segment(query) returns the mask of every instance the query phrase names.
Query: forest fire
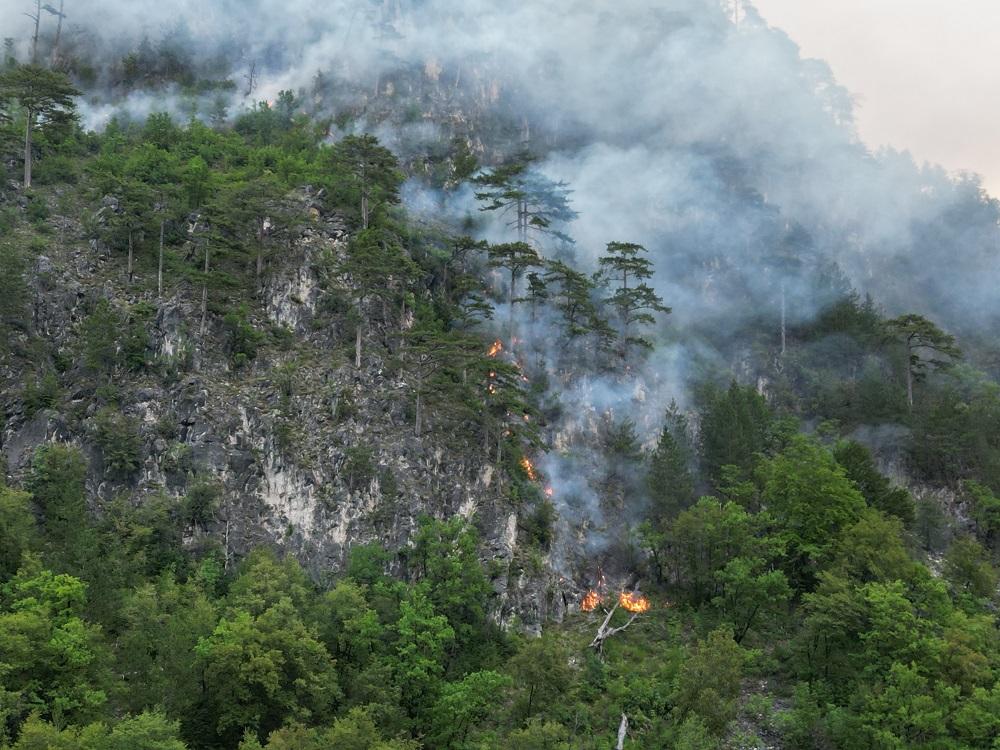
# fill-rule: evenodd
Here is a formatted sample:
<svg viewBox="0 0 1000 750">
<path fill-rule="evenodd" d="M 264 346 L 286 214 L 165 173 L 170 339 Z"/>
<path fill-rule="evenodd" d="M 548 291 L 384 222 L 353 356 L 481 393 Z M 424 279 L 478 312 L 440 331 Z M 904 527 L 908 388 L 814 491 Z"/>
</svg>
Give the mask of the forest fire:
<svg viewBox="0 0 1000 750">
<path fill-rule="evenodd" d="M 533 481 L 537 481 L 538 475 L 536 470 L 532 462 L 527 457 L 523 457 L 520 462 L 520 464 L 529 480 Z"/>
<path fill-rule="evenodd" d="M 544 491 L 544 494 L 549 498 L 553 498 L 555 494 L 554 488 L 552 487 L 546 487 Z"/>
<path fill-rule="evenodd" d="M 581 611 L 585 612 L 589 612 L 593 611 L 602 603 L 603 599 L 599 593 L 590 589 L 581 601 L 580 606 Z"/>
<path fill-rule="evenodd" d="M 501 340 L 497 338 L 488 350 L 487 355 L 490 358 L 496 358 L 503 350 L 503 344 Z"/>
<path fill-rule="evenodd" d="M 643 613 L 648 611 L 651 606 L 649 600 L 637 592 L 622 592 L 619 597 L 619 603 L 622 608 L 633 613 Z"/>
</svg>

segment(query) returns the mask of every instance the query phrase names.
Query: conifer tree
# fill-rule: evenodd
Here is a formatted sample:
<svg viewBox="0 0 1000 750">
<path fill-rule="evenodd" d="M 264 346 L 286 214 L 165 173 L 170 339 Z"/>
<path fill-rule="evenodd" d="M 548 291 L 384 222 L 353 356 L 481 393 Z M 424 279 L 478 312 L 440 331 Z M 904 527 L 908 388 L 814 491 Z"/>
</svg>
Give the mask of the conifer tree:
<svg viewBox="0 0 1000 750">
<path fill-rule="evenodd" d="M 332 150 L 333 182 L 334 193 L 358 206 L 361 229 L 367 229 L 371 226 L 373 217 L 390 205 L 400 203 L 399 190 L 403 180 L 396 157 L 387 149 L 383 147 L 375 136 L 366 134 L 358 136 L 352 135 L 346 137 L 335 145 Z"/>
<path fill-rule="evenodd" d="M 886 329 L 905 347 L 906 365 L 905 369 L 908 407 L 912 411 L 914 404 L 914 384 L 925 379 L 929 369 L 940 370 L 948 367 L 963 356 L 952 335 L 946 333 L 925 317 L 914 314 L 908 314 L 886 322 Z"/>
<path fill-rule="evenodd" d="M 372 298 L 387 302 L 399 293 L 399 288 L 409 283 L 416 272 L 416 267 L 403 248 L 398 238 L 393 233 L 382 227 L 374 227 L 358 233 L 351 242 L 345 257 L 338 265 L 339 272 L 346 276 L 352 288 L 356 306 L 355 357 L 355 366 L 360 369 L 362 361 L 362 345 L 367 317 L 366 305 Z"/>
<path fill-rule="evenodd" d="M 11 99 L 16 101 L 24 112 L 25 123 L 24 138 L 24 189 L 30 189 L 32 182 L 33 148 L 33 136 L 36 128 L 71 120 L 75 115 L 74 97 L 79 96 L 80 92 L 74 88 L 67 77 L 63 74 L 33 65 L 16 66 L 0 76 L 0 99 Z"/>
<path fill-rule="evenodd" d="M 517 284 L 519 280 L 529 268 L 543 266 L 542 258 L 533 247 L 525 242 L 520 241 L 512 243 L 505 243 L 488 246 L 488 252 L 491 267 L 507 269 L 509 276 L 508 302 L 510 307 L 509 312 L 509 333 L 513 337 L 514 329 L 514 304 L 519 301 L 516 295 Z"/>
<path fill-rule="evenodd" d="M 582 337 L 593 336 L 595 341 L 595 350 L 600 351 L 607 348 L 616 335 L 606 319 L 602 316 L 595 299 L 596 281 L 584 274 L 575 270 L 563 261 L 554 260 L 547 263 L 547 270 L 544 277 L 547 283 L 556 288 L 550 295 L 554 307 L 561 313 L 566 344 Z"/>
<path fill-rule="evenodd" d="M 647 282 L 654 275 L 651 261 L 642 255 L 648 251 L 644 246 L 632 243 L 612 242 L 607 245 L 606 254 L 599 259 L 601 280 L 614 286 L 611 296 L 604 300 L 617 310 L 620 327 L 619 342 L 619 355 L 625 367 L 629 367 L 629 352 L 631 346 L 638 346 L 644 349 L 652 349 L 652 343 L 646 338 L 633 332 L 634 327 L 654 325 L 656 313 L 668 314 L 672 310 L 663 304 L 663 300 Z"/>
<path fill-rule="evenodd" d="M 694 500 L 694 484 L 690 469 L 691 459 L 687 420 L 673 402 L 668 410 L 657 446 L 650 456 L 646 483 L 651 505 L 650 511 L 655 524 L 662 529 L 680 512 L 688 507 Z"/>
<path fill-rule="evenodd" d="M 515 229 L 518 242 L 528 243 L 533 235 L 547 235 L 569 242 L 573 241 L 559 228 L 576 218 L 577 214 L 569 205 L 570 191 L 565 183 L 551 180 L 530 168 L 535 157 L 522 153 L 509 162 L 473 178 L 473 183 L 480 188 L 474 195 L 482 204 L 480 211 L 497 211 L 503 216 L 508 226 Z"/>
</svg>

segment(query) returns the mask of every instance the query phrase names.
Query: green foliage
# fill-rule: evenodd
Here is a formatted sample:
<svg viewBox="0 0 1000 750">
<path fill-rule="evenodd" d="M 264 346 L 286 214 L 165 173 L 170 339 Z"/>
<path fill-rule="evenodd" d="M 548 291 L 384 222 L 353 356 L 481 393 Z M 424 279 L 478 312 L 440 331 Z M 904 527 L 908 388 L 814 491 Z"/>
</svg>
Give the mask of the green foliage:
<svg viewBox="0 0 1000 750">
<path fill-rule="evenodd" d="M 86 585 L 76 578 L 39 569 L 38 560 L 30 560 L 6 587 L 3 605 L 0 609 L 0 662 L 3 666 L 5 698 L 13 710 L 4 718 L 15 726 L 25 719 L 30 706 L 36 708 L 41 716 L 61 725 L 74 722 L 84 722 L 96 718 L 107 699 L 106 682 L 106 656 L 98 628 L 86 622 L 81 616 L 86 597 Z"/>
<path fill-rule="evenodd" d="M 221 489 L 217 483 L 209 480 L 200 480 L 195 482 L 187 489 L 182 505 L 182 518 L 185 523 L 197 526 L 204 526 L 211 521 L 218 506 L 221 498 Z"/>
<path fill-rule="evenodd" d="M 655 450 L 649 458 L 649 466 L 646 478 L 647 491 L 650 499 L 649 515 L 658 530 L 664 531 L 679 512 L 690 506 L 694 498 L 694 482 L 691 472 L 692 458 L 686 420 L 673 404 L 668 413 Z"/>
<path fill-rule="evenodd" d="M 647 282 L 653 275 L 652 262 L 643 255 L 647 250 L 642 246 L 634 243 L 612 242 L 607 245 L 606 254 L 599 259 L 601 279 L 606 283 L 614 285 L 611 296 L 604 300 L 616 310 L 621 328 L 619 338 L 619 354 L 624 364 L 628 365 L 630 348 L 635 346 L 648 350 L 654 346 L 651 341 L 635 332 L 635 326 L 652 326 L 656 321 L 655 313 L 666 314 L 672 312 Z"/>
<path fill-rule="evenodd" d="M 95 376 L 109 380 L 119 364 L 118 333 L 121 323 L 120 316 L 108 300 L 102 298 L 96 304 L 93 310 L 83 322 L 81 326 L 81 342 L 84 366 Z"/>
<path fill-rule="evenodd" d="M 748 655 L 733 639 L 731 631 L 721 628 L 709 634 L 707 638 L 696 645 L 682 667 L 678 680 L 675 702 L 675 710 L 681 720 L 694 715 L 703 722 L 706 729 L 715 736 L 721 735 L 736 714 L 736 704 Z M 692 727 L 685 734 L 697 736 Z"/>
<path fill-rule="evenodd" d="M 23 398 L 26 416 L 30 417 L 42 410 L 53 408 L 61 401 L 62 391 L 55 373 L 48 371 L 43 375 L 27 382 L 25 386 Z"/>
<path fill-rule="evenodd" d="M 901 519 L 904 524 L 911 525 L 915 519 L 915 509 L 913 499 L 905 489 L 893 486 L 877 469 L 870 451 L 862 444 L 852 441 L 843 441 L 834 448 L 834 457 L 845 470 L 847 475 L 856 485 L 870 506 Z"/>
<path fill-rule="evenodd" d="M 991 564 L 985 551 L 974 539 L 963 537 L 955 540 L 948 551 L 945 561 L 945 574 L 950 583 L 961 593 L 979 599 L 996 597 L 998 574 Z"/>
<path fill-rule="evenodd" d="M 370 485 L 376 475 L 376 469 L 373 450 L 369 446 L 358 445 L 349 447 L 345 450 L 344 459 L 341 470 L 345 483 L 351 491 L 358 491 Z"/>
<path fill-rule="evenodd" d="M 258 348 L 264 339 L 264 333 L 255 328 L 248 318 L 248 310 L 244 305 L 227 313 L 223 320 L 228 339 L 228 349 L 233 365 L 238 368 L 243 367 L 256 358 L 258 352 Z"/>
<path fill-rule="evenodd" d="M 0 584 L 9 580 L 19 569 L 26 553 L 36 548 L 38 542 L 34 518 L 30 506 L 31 498 L 29 494 L 10 489 L 0 485 Z"/>
<path fill-rule="evenodd" d="M 756 455 L 767 448 L 772 421 L 772 417 L 764 399 L 752 387 L 740 387 L 734 380 L 727 390 L 713 390 L 708 393 L 702 417 L 701 442 L 702 470 L 709 480 L 718 483 L 722 476 L 722 467 L 735 466 L 745 474 L 749 472 Z"/>
<path fill-rule="evenodd" d="M 782 453 L 762 462 L 757 470 L 763 504 L 775 519 L 781 519 L 777 536 L 785 545 L 787 557 L 786 567 L 795 585 L 808 587 L 817 567 L 828 556 L 832 541 L 839 532 L 857 520 L 865 506 L 865 500 L 830 453 L 822 446 L 803 436 L 796 436 Z"/>
<path fill-rule="evenodd" d="M 134 473 L 141 465 L 141 442 L 136 420 L 122 415 L 117 409 L 105 408 L 98 412 L 94 419 L 94 439 L 101 451 L 105 470 L 111 477 L 126 478 Z"/>
<path fill-rule="evenodd" d="M 283 599 L 256 617 L 239 610 L 221 619 L 210 636 L 199 641 L 196 651 L 204 673 L 207 705 L 217 718 L 215 729 L 221 738 L 233 738 L 245 728 L 249 727 L 265 735 L 293 718 L 323 721 L 330 713 L 339 693 L 334 665 L 326 651 L 296 614 L 289 599 Z"/>
</svg>

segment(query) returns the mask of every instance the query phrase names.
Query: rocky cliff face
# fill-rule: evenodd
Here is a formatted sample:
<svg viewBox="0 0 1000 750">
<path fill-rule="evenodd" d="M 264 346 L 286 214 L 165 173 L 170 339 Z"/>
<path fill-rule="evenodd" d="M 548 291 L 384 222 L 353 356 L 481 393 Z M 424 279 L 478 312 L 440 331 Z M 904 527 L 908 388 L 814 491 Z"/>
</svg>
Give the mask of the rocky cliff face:
<svg viewBox="0 0 1000 750">
<path fill-rule="evenodd" d="M 351 546 L 375 542 L 393 551 L 405 548 L 421 516 L 470 518 L 478 528 L 497 593 L 497 619 L 532 627 L 565 609 L 545 564 L 526 565 L 518 551 L 518 516 L 502 491 L 506 479 L 477 444 L 443 428 L 417 438 L 413 432 L 409 384 L 373 344 L 360 372 L 349 359 L 350 338 L 324 310 L 329 287 L 322 265 L 345 248 L 348 234 L 336 217 L 322 216 L 314 207 L 313 220 L 273 263 L 249 316 L 256 329 L 272 331 L 279 344 L 265 347 L 247 367 L 235 368 L 226 352 L 226 334 L 221 319 L 210 315 L 206 337 L 200 337 L 200 289 L 183 283 L 160 302 L 141 276 L 129 285 L 123 277 L 123 261 L 89 238 L 80 222 L 64 221 L 57 241 L 35 258 L 29 274 L 33 311 L 23 339 L 39 341 L 49 360 L 62 365 L 60 399 L 33 413 L 24 405 L 23 392 L 33 378 L 26 357 L 6 369 L 4 407 L 8 416 L 2 432 L 2 449 L 10 479 L 17 480 L 28 471 L 36 447 L 50 440 L 78 444 L 89 460 L 88 488 L 96 511 L 123 494 L 136 504 L 161 495 L 180 506 L 193 489 L 211 497 L 210 512 L 192 519 L 187 533 L 190 545 L 218 542 L 231 562 L 255 545 L 267 543 L 296 556 L 320 579 L 341 569 Z M 98 438 L 100 411 L 93 384 L 74 360 L 82 320 L 98 299 L 106 299 L 118 310 L 146 301 L 154 311 L 148 326 L 151 358 L 162 366 L 114 381 L 120 411 L 137 435 L 137 467 L 124 475 L 112 469 Z"/>
</svg>

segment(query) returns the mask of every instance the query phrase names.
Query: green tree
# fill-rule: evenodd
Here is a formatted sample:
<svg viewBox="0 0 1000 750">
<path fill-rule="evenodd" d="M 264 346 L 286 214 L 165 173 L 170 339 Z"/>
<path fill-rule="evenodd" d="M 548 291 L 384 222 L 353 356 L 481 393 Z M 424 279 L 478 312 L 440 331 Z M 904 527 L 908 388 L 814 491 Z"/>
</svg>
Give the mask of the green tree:
<svg viewBox="0 0 1000 750">
<path fill-rule="evenodd" d="M 758 474 L 763 504 L 777 523 L 777 536 L 786 546 L 789 572 L 796 586 L 807 586 L 821 561 L 826 558 L 838 533 L 857 521 L 865 505 L 864 498 L 825 448 L 804 436 L 795 436 L 783 452 L 761 463 Z"/>
<path fill-rule="evenodd" d="M 72 576 L 55 574 L 41 568 L 37 560 L 29 559 L 8 585 L 0 613 L 0 668 L 2 672 L 8 723 L 17 726 L 31 709 L 60 727 L 97 718 L 107 700 L 106 677 L 107 655 L 101 642 L 99 629 L 81 618 L 86 599 L 86 584 Z"/>
<path fill-rule="evenodd" d="M 144 131 L 146 136 L 151 142 L 140 144 L 130 155 L 124 166 L 124 174 L 148 187 L 155 197 L 153 209 L 159 224 L 157 276 L 157 296 L 162 299 L 164 286 L 165 235 L 167 223 L 179 217 L 180 207 L 179 193 L 182 172 L 180 163 L 176 155 L 167 149 L 177 137 L 175 127 L 167 114 L 153 114 L 148 118 Z"/>
<path fill-rule="evenodd" d="M 853 441 L 841 441 L 834 447 L 834 457 L 845 470 L 848 476 L 857 486 L 869 505 L 885 513 L 895 516 L 909 526 L 915 519 L 915 507 L 912 497 L 904 488 L 893 487 L 889 480 L 879 472 L 869 449 L 860 443 Z"/>
<path fill-rule="evenodd" d="M 725 595 L 727 579 L 721 575 L 728 564 L 738 559 L 765 561 L 779 550 L 774 548 L 774 540 L 762 538 L 760 531 L 765 519 L 750 515 L 745 509 L 733 502 L 723 503 L 712 497 L 703 497 L 695 505 L 679 514 L 666 532 L 665 566 L 673 580 L 693 604 L 700 604 Z M 760 562 L 753 567 L 758 567 L 764 563 Z"/>
<path fill-rule="evenodd" d="M 437 614 L 428 596 L 429 585 L 423 584 L 411 588 L 400 606 L 400 617 L 396 627 L 398 635 L 395 666 L 396 680 L 402 691 L 404 706 L 412 718 L 421 717 L 433 706 L 440 692 L 446 652 L 455 638 L 455 632 L 444 615 Z"/>
<path fill-rule="evenodd" d="M 116 646 L 116 674 L 120 675 L 126 689 L 121 700 L 129 711 L 140 711 L 145 706 L 160 704 L 172 716 L 181 716 L 187 725 L 201 687 L 202 674 L 199 669 L 195 649 L 200 639 L 209 637 L 218 622 L 216 607 L 198 582 L 177 583 L 172 572 L 164 572 L 155 580 L 138 584 L 123 599 L 120 612 L 122 623 Z"/>
<path fill-rule="evenodd" d="M 512 682 L 508 676 L 492 671 L 480 671 L 469 674 L 459 681 L 445 684 L 432 711 L 435 743 L 444 750 L 455 747 L 463 747 L 471 731 L 499 712 L 506 690 Z"/>
<path fill-rule="evenodd" d="M 412 576 L 426 585 L 427 593 L 436 613 L 445 616 L 454 633 L 456 651 L 460 654 L 468 654 L 487 645 L 486 633 L 488 598 L 493 592 L 483 572 L 478 556 L 478 536 L 474 528 L 469 525 L 459 516 L 447 521 L 422 520 L 418 531 L 413 540 L 413 551 L 408 557 Z"/>
<path fill-rule="evenodd" d="M 35 519 L 30 508 L 31 496 L 27 493 L 14 490 L 0 485 L 0 585 L 10 579 L 21 566 L 24 554 L 36 548 L 38 543 Z"/>
<path fill-rule="evenodd" d="M 377 300 L 385 305 L 400 293 L 400 288 L 405 288 L 416 274 L 416 267 L 405 251 L 397 236 L 381 226 L 361 231 L 353 238 L 343 259 L 337 265 L 337 271 L 347 279 L 354 297 L 356 317 L 355 346 L 355 367 L 360 369 L 362 362 L 362 344 L 369 312 L 367 308 L 368 301 Z"/>
<path fill-rule="evenodd" d="M 358 206 L 361 228 L 365 231 L 371 227 L 373 217 L 378 216 L 389 206 L 399 202 L 399 190 L 403 180 L 396 158 L 389 150 L 380 145 L 377 138 L 368 133 L 359 136 L 350 135 L 335 144 L 331 152 L 334 194 L 342 200 Z"/>
<path fill-rule="evenodd" d="M 993 599 L 996 595 L 998 574 L 989 561 L 988 556 L 982 546 L 971 537 L 960 537 L 953 542 L 945 558 L 945 575 L 958 592 L 979 599 Z"/>
<path fill-rule="evenodd" d="M 764 451 L 768 444 L 773 418 L 763 397 L 751 387 L 740 387 L 734 380 L 727 390 L 713 390 L 708 394 L 707 402 L 702 414 L 701 431 L 702 466 L 706 477 L 718 485 L 723 476 L 722 468 L 726 466 L 736 466 L 744 476 L 750 473 L 757 454 Z"/>
<path fill-rule="evenodd" d="M 702 719 L 711 733 L 720 737 L 736 714 L 736 706 L 745 663 L 748 655 L 733 639 L 732 632 L 723 627 L 711 632 L 705 640 L 699 642 L 689 653 L 682 665 L 678 678 L 675 699 L 675 710 L 680 721 L 694 714 Z"/>
<path fill-rule="evenodd" d="M 694 483 L 690 468 L 692 461 L 686 417 L 678 409 L 675 404 L 670 404 L 656 448 L 649 457 L 646 485 L 651 504 L 650 514 L 656 527 L 661 531 L 665 530 L 678 513 L 690 506 L 694 498 Z"/>
<path fill-rule="evenodd" d="M 203 692 L 201 698 L 216 724 L 211 728 L 226 744 L 233 744 L 248 727 L 263 736 L 292 720 L 320 722 L 329 717 L 341 695 L 334 663 L 314 632 L 304 624 L 290 599 L 283 598 L 256 617 L 245 610 L 236 610 L 221 619 L 210 636 L 201 639 L 195 648 L 203 673 Z"/>
<path fill-rule="evenodd" d="M 519 693 L 515 706 L 525 721 L 540 713 L 549 714 L 572 682 L 573 673 L 570 664 L 570 655 L 557 634 L 544 634 L 538 638 L 532 639 L 522 646 L 510 660 L 508 665 Z"/>
<path fill-rule="evenodd" d="M 546 262 L 546 271 L 544 278 L 550 289 L 554 287 L 549 296 L 555 309 L 561 314 L 564 335 L 563 346 L 568 346 L 577 339 L 593 336 L 595 343 L 595 353 L 608 348 L 615 335 L 610 325 L 602 315 L 595 300 L 597 284 L 593 279 L 558 260 L 551 260 Z"/>
<path fill-rule="evenodd" d="M 60 568 L 71 569 L 80 565 L 94 554 L 95 543 L 93 529 L 87 506 L 85 485 L 87 465 L 84 457 L 78 448 L 59 444 L 48 444 L 37 449 L 25 484 L 42 514 L 42 528 L 44 532 L 44 546 L 49 560 L 59 563 Z"/>
<path fill-rule="evenodd" d="M 24 145 L 24 189 L 30 189 L 32 184 L 33 136 L 36 129 L 52 124 L 64 123 L 73 118 L 75 111 L 74 98 L 80 95 L 64 74 L 34 65 L 16 66 L 0 75 L 0 99 L 9 98 L 17 101 L 24 113 L 25 126 Z"/>
<path fill-rule="evenodd" d="M 0 240 L 0 337 L 0 354 L 9 354 L 13 349 L 16 332 L 25 330 L 27 321 L 26 308 L 29 298 L 25 275 L 26 268 L 23 254 L 16 244 Z"/>
<path fill-rule="evenodd" d="M 287 229 L 300 217 L 286 198 L 286 191 L 277 176 L 268 171 L 250 175 L 247 180 L 227 187 L 223 200 L 226 208 L 222 215 L 222 220 L 227 229 L 235 236 L 240 244 L 252 245 L 255 249 L 254 260 L 255 277 L 259 281 L 263 275 L 269 239 L 273 234 Z"/>
<path fill-rule="evenodd" d="M 432 317 L 430 312 L 425 309 L 419 309 L 415 323 L 405 335 L 406 349 L 403 355 L 404 368 L 412 375 L 415 404 L 414 415 L 414 433 L 418 438 L 422 435 L 425 422 L 425 411 L 428 400 L 436 404 L 446 404 L 454 398 L 461 383 L 461 376 L 481 348 L 481 341 L 476 337 L 446 330 L 442 322 Z"/>
<path fill-rule="evenodd" d="M 566 183 L 552 181 L 530 167 L 535 158 L 522 152 L 509 162 L 473 177 L 472 183 L 480 189 L 474 195 L 483 204 L 479 210 L 500 212 L 510 227 L 516 228 L 517 242 L 527 244 L 532 233 L 551 236 L 565 242 L 572 241 L 559 228 L 573 220 L 578 215 L 570 208 L 569 199 L 570 192 Z"/>
<path fill-rule="evenodd" d="M 543 260 L 536 250 L 526 242 L 518 242 L 490 245 L 487 250 L 491 266 L 497 268 L 505 268 L 509 274 L 508 298 L 509 312 L 508 332 L 512 339 L 514 334 L 514 305 L 519 299 L 517 295 L 517 285 L 519 280 L 529 268 L 543 266 Z"/>
<path fill-rule="evenodd" d="M 652 344 L 646 337 L 633 333 L 634 326 L 650 326 L 656 323 L 655 313 L 670 314 L 670 310 L 647 282 L 654 275 L 651 261 L 642 255 L 648 251 L 644 246 L 632 243 L 612 242 L 607 245 L 605 254 L 599 258 L 600 274 L 603 281 L 612 286 L 612 295 L 604 300 L 617 311 L 620 325 L 619 340 L 619 355 L 625 367 L 629 367 L 629 350 L 631 346 L 638 346 L 644 349 L 652 349 Z"/>
<path fill-rule="evenodd" d="M 906 360 L 905 370 L 908 408 L 912 411 L 914 404 L 914 383 L 924 379 L 929 369 L 939 370 L 948 367 L 963 356 L 953 336 L 944 332 L 928 319 L 916 314 L 908 314 L 889 321 L 885 324 L 889 333 L 904 345 Z"/>
</svg>

